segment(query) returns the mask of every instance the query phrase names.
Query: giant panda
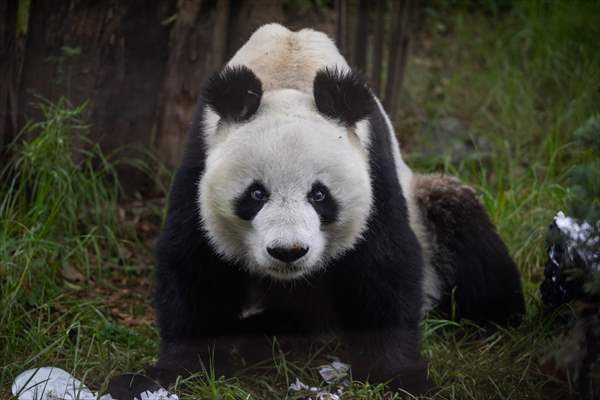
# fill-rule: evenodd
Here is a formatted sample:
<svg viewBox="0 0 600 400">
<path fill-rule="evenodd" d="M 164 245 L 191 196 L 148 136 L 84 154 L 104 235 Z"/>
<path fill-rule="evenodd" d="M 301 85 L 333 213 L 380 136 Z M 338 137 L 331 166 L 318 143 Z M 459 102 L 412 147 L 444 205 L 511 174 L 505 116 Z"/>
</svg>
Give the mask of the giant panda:
<svg viewBox="0 0 600 400">
<path fill-rule="evenodd" d="M 518 271 L 473 189 L 453 177 L 414 174 L 402 158 L 394 130 L 379 100 L 360 76 L 351 69 L 334 44 L 325 34 L 309 29 L 293 32 L 275 23 L 259 28 L 224 67 L 207 81 L 200 97 L 181 164 L 172 184 L 166 222 L 156 247 L 156 306 L 161 338 L 159 361 L 148 372 L 166 385 L 179 375 L 211 367 L 219 374 L 234 374 L 240 359 L 254 360 L 271 355 L 262 353 L 264 339 L 279 335 L 310 337 L 335 332 L 345 349 L 355 379 L 389 383 L 391 388 L 419 392 L 430 386 L 426 364 L 420 353 L 420 322 L 425 312 L 434 309 L 454 317 L 499 324 L 517 321 L 525 309 Z"/>
</svg>

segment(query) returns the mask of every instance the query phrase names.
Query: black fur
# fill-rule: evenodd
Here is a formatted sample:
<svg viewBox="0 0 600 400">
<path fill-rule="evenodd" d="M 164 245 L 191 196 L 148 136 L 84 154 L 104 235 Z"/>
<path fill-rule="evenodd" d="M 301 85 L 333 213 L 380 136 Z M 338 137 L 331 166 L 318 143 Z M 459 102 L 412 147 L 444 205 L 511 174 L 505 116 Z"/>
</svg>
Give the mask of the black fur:
<svg viewBox="0 0 600 400">
<path fill-rule="evenodd" d="M 161 335 L 161 352 L 158 364 L 149 369 L 149 374 L 167 385 L 178 375 L 205 367 L 212 354 L 217 374 L 229 374 L 235 370 L 235 359 L 230 350 L 235 346 L 243 357 L 251 360 L 271 357 L 271 347 L 264 344 L 264 334 L 288 334 L 311 335 L 330 330 L 338 332 L 349 351 L 346 359 L 351 362 L 355 378 L 381 382 L 389 380 L 391 385 L 418 392 L 428 385 L 426 364 L 421 360 L 419 324 L 422 299 L 422 259 L 418 242 L 408 223 L 406 204 L 396 175 L 389 134 L 381 112 L 376 110 L 369 116 L 374 132 L 369 153 L 375 206 L 363 241 L 339 259 L 334 261 L 321 273 L 288 287 L 266 279 L 258 280 L 234 264 L 230 264 L 215 254 L 199 224 L 197 186 L 204 169 L 205 149 L 201 132 L 203 128 L 202 111 L 205 105 L 201 103 L 190 132 L 185 154 L 172 186 L 166 224 L 156 247 L 157 269 L 156 305 Z M 254 292 L 261 292 L 268 311 L 256 318 L 241 319 L 240 314 Z"/>
<path fill-rule="evenodd" d="M 262 85 L 260 81 L 250 69 L 244 66 L 238 66 L 234 67 L 226 67 L 223 71 L 215 73 L 209 80 L 203 91 L 203 96 L 206 102 L 222 119 L 231 121 L 240 122 L 249 119 L 258 109 L 262 95 Z"/>
<path fill-rule="evenodd" d="M 372 93 L 364 80 L 355 72 L 345 72 L 338 69 L 332 69 L 326 68 L 317 72 L 316 76 L 313 83 L 313 92 L 317 108 L 321 113 L 330 118 L 334 119 L 347 126 L 353 126 L 359 121 L 366 118 L 375 108 L 375 102 Z"/>
<path fill-rule="evenodd" d="M 318 181 L 313 184 L 310 192 L 307 197 L 309 201 L 319 216 L 322 224 L 331 224 L 336 221 L 339 213 L 339 205 L 328 189 L 326 185 Z M 311 194 L 317 191 L 322 192 L 325 196 L 322 201 L 313 201 Z"/>
<path fill-rule="evenodd" d="M 518 270 L 507 249 L 489 218 L 486 211 L 473 190 L 454 178 L 437 176 L 429 177 L 417 177 L 417 201 L 425 220 L 426 225 L 436 244 L 432 262 L 443 281 L 443 296 L 437 309 L 446 317 L 459 319 L 464 318 L 480 323 L 510 324 L 519 322 L 525 312 L 525 307 Z"/>
<path fill-rule="evenodd" d="M 234 209 L 237 216 L 244 220 L 250 221 L 255 217 L 264 205 L 269 196 L 267 189 L 259 182 L 254 181 L 235 201 Z M 267 197 L 263 200 L 257 200 L 252 197 L 252 192 L 256 190 L 260 190 L 264 192 Z"/>
</svg>

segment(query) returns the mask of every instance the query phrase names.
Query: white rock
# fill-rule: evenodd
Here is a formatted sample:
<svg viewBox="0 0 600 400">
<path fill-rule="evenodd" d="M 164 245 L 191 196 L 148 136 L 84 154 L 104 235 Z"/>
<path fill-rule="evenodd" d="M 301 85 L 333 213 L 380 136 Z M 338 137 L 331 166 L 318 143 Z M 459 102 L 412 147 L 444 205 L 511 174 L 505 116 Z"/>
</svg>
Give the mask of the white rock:
<svg viewBox="0 0 600 400">
<path fill-rule="evenodd" d="M 348 373 L 350 369 L 350 365 L 337 360 L 336 360 L 328 364 L 320 366 L 319 373 L 326 382 L 330 384 L 342 382 L 346 378 L 348 377 Z"/>
<path fill-rule="evenodd" d="M 41 367 L 43 368 L 31 369 L 23 372 L 16 377 L 12 387 L 12 394 L 20 400 L 95 400 L 97 395 L 89 390 L 86 386 L 67 372 L 59 368 L 53 367 Z"/>
<path fill-rule="evenodd" d="M 336 360 L 328 364 L 323 365 L 319 367 L 319 373 L 326 383 L 331 384 L 339 384 L 349 386 L 348 373 L 350 369 L 350 365 Z M 340 400 L 343 392 L 343 387 L 339 385 L 335 393 L 328 388 L 320 388 L 308 386 L 297 378 L 296 381 L 290 385 L 288 389 L 291 391 L 308 391 L 312 393 L 307 399 L 316 400 Z"/>
<path fill-rule="evenodd" d="M 160 389 L 154 392 L 148 391 L 146 391 L 140 394 L 140 398 L 135 398 L 139 400 L 178 400 L 178 396 L 174 394 L 169 393 L 168 391 L 163 388 L 160 388 Z"/>
<path fill-rule="evenodd" d="M 17 376 L 12 386 L 12 394 L 20 400 L 120 400 L 112 398 L 111 394 L 106 394 L 98 397 L 98 393 L 92 392 L 82 383 L 67 372 L 59 368 L 53 367 L 44 367 L 25 371 Z M 156 391 L 148 391 L 141 393 L 138 400 L 179 400 L 177 395 L 169 393 L 163 387 Z"/>
<path fill-rule="evenodd" d="M 294 391 L 299 391 L 308 390 L 309 386 L 305 384 L 297 378 L 296 378 L 295 382 L 291 384 L 290 384 L 288 389 Z"/>
<path fill-rule="evenodd" d="M 600 255 L 591 250 L 596 246 L 600 240 L 598 233 L 600 230 L 600 221 L 597 222 L 596 230 L 590 223 L 585 221 L 579 222 L 571 217 L 567 217 L 562 211 L 559 211 L 554 218 L 554 222 L 559 229 L 568 239 L 566 244 L 569 253 L 577 252 L 586 263 L 592 268 L 596 270 L 600 270 Z"/>
</svg>

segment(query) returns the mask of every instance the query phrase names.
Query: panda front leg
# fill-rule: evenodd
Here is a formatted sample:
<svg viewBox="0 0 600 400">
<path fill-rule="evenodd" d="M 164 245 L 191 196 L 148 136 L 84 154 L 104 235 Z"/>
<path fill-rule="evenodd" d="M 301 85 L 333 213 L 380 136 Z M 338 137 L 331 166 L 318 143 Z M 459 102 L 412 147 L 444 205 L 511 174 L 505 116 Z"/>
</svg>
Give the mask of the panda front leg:
<svg viewBox="0 0 600 400">
<path fill-rule="evenodd" d="M 427 364 L 419 354 L 419 331 L 402 328 L 367 331 L 346 330 L 343 334 L 343 339 L 349 350 L 349 359 L 352 369 L 353 380 L 368 381 L 374 383 L 386 383 L 391 390 L 403 390 L 415 395 L 427 390 L 431 385 L 428 378 Z"/>
<path fill-rule="evenodd" d="M 391 390 L 403 390 L 413 393 L 422 393 L 431 386 L 428 377 L 427 365 L 420 355 L 420 320 L 419 307 L 421 295 L 418 285 L 405 283 L 403 291 L 401 282 L 405 277 L 396 273 L 402 270 L 394 263 L 390 263 L 382 267 L 371 265 L 354 274 L 350 268 L 332 284 L 332 290 L 335 295 L 336 313 L 340 323 L 340 336 L 346 348 L 354 379 L 387 384 Z"/>
<path fill-rule="evenodd" d="M 232 374 L 236 368 L 236 356 L 232 350 L 236 348 L 240 340 L 239 316 L 242 308 L 247 284 L 245 274 L 228 266 L 211 264 L 211 257 L 204 255 L 204 263 L 181 264 L 177 257 L 167 258 L 168 262 L 157 265 L 157 292 L 155 300 L 161 337 L 160 353 L 158 362 L 147 370 L 148 374 L 166 386 L 174 382 L 178 376 L 184 376 L 201 371 L 214 371 L 217 376 Z"/>
</svg>

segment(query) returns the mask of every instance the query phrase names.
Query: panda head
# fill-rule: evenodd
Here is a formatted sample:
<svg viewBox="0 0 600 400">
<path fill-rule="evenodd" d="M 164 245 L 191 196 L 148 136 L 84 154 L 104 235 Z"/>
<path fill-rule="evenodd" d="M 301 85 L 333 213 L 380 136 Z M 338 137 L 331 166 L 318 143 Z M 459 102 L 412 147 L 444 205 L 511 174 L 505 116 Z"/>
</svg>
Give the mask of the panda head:
<svg viewBox="0 0 600 400">
<path fill-rule="evenodd" d="M 312 94 L 290 89 L 279 89 L 263 93 L 260 80 L 246 67 L 228 67 L 210 80 L 204 92 L 204 140 L 206 144 L 206 165 L 199 186 L 199 200 L 202 225 L 215 251 L 230 261 L 238 263 L 252 272 L 281 280 L 290 280 L 306 276 L 325 267 L 329 262 L 355 246 L 365 230 L 371 210 L 372 192 L 369 174 L 367 117 L 375 105 L 369 88 L 352 73 L 335 70 L 321 70 L 315 76 Z"/>
</svg>

